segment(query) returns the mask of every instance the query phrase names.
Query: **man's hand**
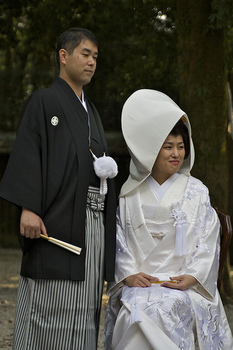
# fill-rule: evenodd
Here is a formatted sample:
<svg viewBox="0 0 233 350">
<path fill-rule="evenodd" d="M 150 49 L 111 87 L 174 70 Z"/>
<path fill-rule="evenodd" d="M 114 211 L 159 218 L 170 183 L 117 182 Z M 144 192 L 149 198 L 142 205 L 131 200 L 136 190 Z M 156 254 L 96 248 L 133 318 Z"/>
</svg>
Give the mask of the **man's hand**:
<svg viewBox="0 0 233 350">
<path fill-rule="evenodd" d="M 158 281 L 158 278 L 152 276 L 144 273 L 142 272 L 139 273 L 134 275 L 132 275 L 124 279 L 126 285 L 130 287 L 149 287 L 151 286 L 151 282 L 156 281 Z"/>
<path fill-rule="evenodd" d="M 20 231 L 21 235 L 32 239 L 36 238 L 40 238 L 41 233 L 47 236 L 47 231 L 44 224 L 42 220 L 38 215 L 31 211 L 23 207 L 20 222 Z"/>
<path fill-rule="evenodd" d="M 170 277 L 171 281 L 176 281 L 179 283 L 175 283 L 165 282 L 161 283 L 161 286 L 167 287 L 169 288 L 176 289 L 184 291 L 197 283 L 197 281 L 193 276 L 189 275 L 179 275 L 181 276 Z"/>
</svg>

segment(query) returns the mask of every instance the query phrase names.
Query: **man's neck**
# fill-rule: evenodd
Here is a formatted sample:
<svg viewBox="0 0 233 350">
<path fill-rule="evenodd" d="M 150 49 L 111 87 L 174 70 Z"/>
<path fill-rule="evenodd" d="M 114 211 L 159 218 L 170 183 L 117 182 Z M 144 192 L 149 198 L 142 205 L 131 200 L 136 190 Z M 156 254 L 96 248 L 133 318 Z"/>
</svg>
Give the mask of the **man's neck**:
<svg viewBox="0 0 233 350">
<path fill-rule="evenodd" d="M 58 75 L 68 84 L 79 98 L 82 102 L 82 86 L 80 85 L 75 84 L 71 81 L 65 76 L 62 74 Z"/>
</svg>

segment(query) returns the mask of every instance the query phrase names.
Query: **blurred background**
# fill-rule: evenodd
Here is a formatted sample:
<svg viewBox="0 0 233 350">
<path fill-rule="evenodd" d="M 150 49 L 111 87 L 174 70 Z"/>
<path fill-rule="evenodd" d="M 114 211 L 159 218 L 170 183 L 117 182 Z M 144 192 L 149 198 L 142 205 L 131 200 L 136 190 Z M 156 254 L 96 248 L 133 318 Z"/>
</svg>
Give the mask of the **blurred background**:
<svg viewBox="0 0 233 350">
<path fill-rule="evenodd" d="M 117 192 L 128 176 L 129 156 L 121 132 L 121 110 L 124 103 L 131 93 L 141 88 L 156 89 L 169 95 L 189 116 L 192 127 L 196 158 L 192 174 L 202 180 L 209 187 L 212 204 L 233 217 L 233 143 L 232 108 L 233 72 L 233 8 L 231 0 L 197 0 L 193 1 L 179 0 L 55 0 L 0 0 L 0 179 L 7 164 L 15 137 L 22 108 L 26 100 L 36 89 L 50 86 L 58 72 L 55 61 L 55 48 L 58 37 L 65 30 L 71 27 L 86 27 L 95 33 L 99 42 L 99 54 L 96 73 L 90 84 L 85 87 L 85 92 L 95 104 L 101 116 L 108 140 L 111 154 L 119 164 L 119 174 L 116 180 Z M 0 199 L 0 247 L 18 247 L 17 236 L 17 208 Z M 228 271 L 233 262 L 233 244 L 231 244 L 231 253 L 228 258 L 223 289 L 226 294 L 232 295 L 233 291 Z"/>
</svg>

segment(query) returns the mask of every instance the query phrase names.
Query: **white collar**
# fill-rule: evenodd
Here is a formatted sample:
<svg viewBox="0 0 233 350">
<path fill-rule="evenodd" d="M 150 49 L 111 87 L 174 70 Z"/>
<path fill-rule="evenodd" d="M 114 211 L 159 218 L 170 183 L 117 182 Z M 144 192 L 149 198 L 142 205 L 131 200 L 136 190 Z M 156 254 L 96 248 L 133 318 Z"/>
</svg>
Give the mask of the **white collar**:
<svg viewBox="0 0 233 350">
<path fill-rule="evenodd" d="M 83 91 L 82 89 L 82 91 L 81 100 L 78 95 L 75 96 L 77 96 L 79 100 L 82 104 L 86 111 L 87 112 L 88 112 L 86 102 L 85 95 Z"/>
<path fill-rule="evenodd" d="M 146 180 L 152 191 L 158 198 L 160 200 L 161 200 L 169 188 L 180 174 L 178 173 L 176 173 L 171 176 L 161 185 L 150 175 Z"/>
</svg>

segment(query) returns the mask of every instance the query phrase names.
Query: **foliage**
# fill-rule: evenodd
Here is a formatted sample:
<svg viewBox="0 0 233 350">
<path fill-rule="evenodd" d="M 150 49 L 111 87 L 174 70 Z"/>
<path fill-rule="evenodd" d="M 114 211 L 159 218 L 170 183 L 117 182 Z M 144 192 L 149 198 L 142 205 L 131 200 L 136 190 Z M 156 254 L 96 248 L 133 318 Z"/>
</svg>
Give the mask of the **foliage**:
<svg viewBox="0 0 233 350">
<path fill-rule="evenodd" d="M 224 29 L 225 33 L 225 52 L 226 66 L 228 74 L 229 80 L 233 79 L 231 76 L 233 72 L 233 63 L 232 65 L 233 59 L 233 11 L 232 0 L 212 0 L 212 12 L 209 17 L 210 27 L 214 29 Z"/>
<path fill-rule="evenodd" d="M 100 52 L 97 71 L 92 83 L 86 87 L 87 92 L 96 104 L 101 114 L 106 129 L 119 129 L 120 112 L 122 104 L 131 92 L 139 88 L 156 88 L 175 96 L 177 92 L 177 57 L 175 21 L 174 13 L 171 9 L 175 1 L 166 1 L 166 7 L 163 1 L 159 1 L 159 6 L 155 7 L 153 0 L 141 0 L 137 1 L 127 0 L 85 0 L 78 2 L 71 0 L 64 1 L 44 0 L 29 0 L 13 1 L 5 0 L 4 4 L 0 4 L 0 24 L 4 29 L 0 35 L 0 100 L 3 107 L 0 125 L 0 130 L 15 130 L 22 105 L 25 100 L 35 89 L 42 87 L 49 86 L 57 72 L 54 60 L 54 54 L 55 44 L 60 33 L 69 27 L 78 26 L 90 28 L 99 38 L 99 48 Z"/>
<path fill-rule="evenodd" d="M 196 157 L 194 168 L 192 170 L 192 174 L 204 182 L 210 191 L 211 200 L 211 204 L 228 213 L 230 209 L 228 205 L 228 197 L 230 174 L 228 168 L 228 158 L 232 156 L 232 152 L 228 152 L 227 145 L 227 96 L 226 91 L 227 85 L 226 62 L 224 51 L 226 47 L 224 39 L 227 37 L 228 23 L 223 24 L 223 9 L 221 6 L 213 8 L 216 2 L 211 0 L 190 2 L 183 0 L 177 0 L 177 16 L 179 20 L 177 24 L 179 43 L 180 65 L 180 105 L 188 114 L 191 120 Z M 229 273 L 229 269 L 225 269 L 226 273 L 222 289 L 226 295 L 232 295 L 233 290 Z M 216 13 L 216 17 L 213 17 L 213 13 Z"/>
<path fill-rule="evenodd" d="M 210 23 L 212 24 L 213 28 L 218 29 L 226 28 L 230 25 L 232 24 L 232 17 L 233 13 L 232 2 L 231 0 L 212 0 L 211 4 L 212 12 L 209 17 Z"/>
<path fill-rule="evenodd" d="M 116 0 L 83 0 L 78 2 L 74 0 L 61 1 L 47 0 L 4 0 L 0 5 L 0 24 L 2 29 L 0 35 L 0 101 L 1 107 L 0 130 L 15 130 L 19 119 L 20 111 L 24 102 L 33 91 L 38 88 L 49 86 L 57 73 L 54 56 L 55 45 L 58 37 L 65 29 L 75 26 L 87 27 L 95 33 L 99 40 L 99 51 L 98 68 L 91 84 L 86 87 L 87 94 L 92 98 L 100 112 L 105 128 L 109 130 L 115 130 L 120 128 L 120 114 L 122 105 L 127 97 L 134 91 L 141 88 L 149 88 L 161 90 L 177 100 L 179 92 L 179 63 L 176 24 L 176 0 L 170 0 Z M 209 16 L 209 23 L 205 30 L 218 27 L 224 27 L 226 32 L 226 61 L 229 75 L 232 69 L 233 55 L 233 40 L 232 11 L 231 0 L 211 0 L 212 10 Z"/>
</svg>

